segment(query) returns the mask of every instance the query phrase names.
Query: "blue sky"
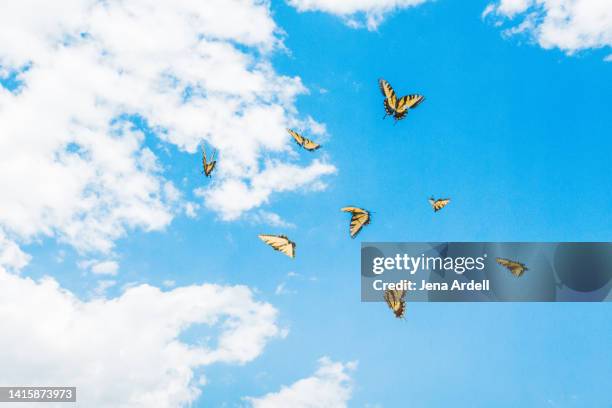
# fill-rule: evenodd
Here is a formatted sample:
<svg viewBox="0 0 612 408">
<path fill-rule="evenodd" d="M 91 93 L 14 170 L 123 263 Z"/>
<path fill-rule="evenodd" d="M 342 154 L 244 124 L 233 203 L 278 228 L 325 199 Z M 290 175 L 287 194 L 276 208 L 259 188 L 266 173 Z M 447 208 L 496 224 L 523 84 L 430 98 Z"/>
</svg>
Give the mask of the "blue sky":
<svg viewBox="0 0 612 408">
<path fill-rule="evenodd" d="M 609 241 L 612 224 L 605 192 L 612 190 L 608 156 L 612 147 L 610 105 L 612 64 L 602 61 L 607 52 L 595 48 L 570 55 L 558 49 L 545 50 L 526 37 L 503 38 L 498 27 L 480 19 L 487 2 L 437 1 L 391 13 L 376 30 L 350 28 L 334 15 L 318 12 L 302 13 L 280 1 L 271 2 L 273 20 L 282 30 L 286 52 L 276 51 L 270 60 L 278 74 L 299 77 L 310 93 L 297 98 L 296 109 L 326 125 L 322 149 L 314 153 L 299 151 L 296 161 L 305 166 L 319 155 L 337 168 L 337 174 L 325 176 L 326 190 L 274 193 L 262 208 L 277 214 L 296 227 L 261 225 L 246 217 L 226 222 L 217 212 L 202 205 L 194 219 L 180 213 L 162 230 L 150 232 L 134 229 L 116 239 L 113 254 L 121 269 L 106 297 L 120 296 L 126 285 L 145 283 L 160 287 L 170 280 L 178 287 L 208 282 L 223 285 L 242 284 L 254 289 L 258 300 L 270 303 L 280 311 L 279 324 L 290 330 L 286 338 L 269 341 L 263 353 L 247 364 L 214 364 L 203 368 L 208 382 L 193 407 L 239 406 L 245 396 L 262 396 L 314 373 L 318 357 L 327 356 L 338 362 L 358 361 L 349 407 L 551 407 L 610 407 L 612 402 L 607 379 L 612 377 L 610 306 L 606 304 L 409 304 L 405 321 L 396 320 L 384 305 L 359 302 L 359 248 L 362 241 Z M 51 237 L 39 236 L 20 245 L 32 258 L 20 275 L 37 279 L 49 275 L 78 296 L 87 300 L 100 279 L 76 265 L 85 257 L 71 245 Z M 143 143 L 155 153 L 164 168 L 165 178 L 181 188 L 186 200 L 202 201 L 192 190 L 212 182 L 200 176 L 200 157 L 150 133 Z M 387 78 L 399 94 L 420 93 L 427 99 L 400 123 L 382 119 L 384 113 L 376 79 Z M 348 215 L 339 212 L 344 205 L 357 205 L 373 211 L 373 220 L 354 241 L 348 237 Z M 295 261 L 270 250 L 257 239 L 258 233 L 285 233 L 298 244 Z M 453 198 L 446 210 L 434 215 L 426 200 L 430 195 Z M 196 327 L 182 335 L 185 341 L 197 343 L 210 329 Z M 276 293 L 282 283 L 286 293 Z"/>
<path fill-rule="evenodd" d="M 611 146 L 608 96 L 612 93 L 609 64 L 602 63 L 596 51 L 574 58 L 501 38 L 498 30 L 478 20 L 485 3 L 436 2 L 399 13 L 388 20 L 375 32 L 350 30 L 328 15 L 300 14 L 281 4 L 273 8 L 287 33 L 286 44 L 292 56 L 278 56 L 275 62 L 280 71 L 300 75 L 313 94 L 300 100 L 299 107 L 326 123 L 332 138 L 324 146 L 340 169 L 327 192 L 298 198 L 279 199 L 275 209 L 300 227 L 288 234 L 298 242 L 296 262 L 281 259 L 250 239 L 259 229 L 245 230 L 249 254 L 240 255 L 249 282 L 272 290 L 277 279 L 289 270 L 320 278 L 316 284 L 293 282 L 299 293 L 275 301 L 291 322 L 291 336 L 271 347 L 283 350 L 269 353 L 247 369 L 277 372 L 278 382 L 286 384 L 310 371 L 304 369 L 324 347 L 334 358 L 359 361 L 355 395 L 349 406 L 379 403 L 383 406 L 442 407 L 550 407 L 609 406 L 612 402 L 605 383 L 612 373 L 612 361 L 604 350 L 612 339 L 608 304 L 409 304 L 405 323 L 396 321 L 382 304 L 359 304 L 359 241 L 555 241 L 608 240 L 612 226 L 608 206 L 601 203 L 602 194 L 612 188 L 605 157 Z M 428 99 L 395 127 L 391 120 L 382 121 L 382 100 L 375 81 L 381 76 L 389 80 L 399 93 L 422 93 Z M 351 203 L 375 211 L 373 223 L 354 242 L 347 238 L 347 217 L 337 209 Z M 425 200 L 431 195 L 454 198 L 447 211 L 434 215 Z M 318 87 L 328 91 L 317 95 Z M 251 394 L 260 386 L 253 383 Z"/>
</svg>

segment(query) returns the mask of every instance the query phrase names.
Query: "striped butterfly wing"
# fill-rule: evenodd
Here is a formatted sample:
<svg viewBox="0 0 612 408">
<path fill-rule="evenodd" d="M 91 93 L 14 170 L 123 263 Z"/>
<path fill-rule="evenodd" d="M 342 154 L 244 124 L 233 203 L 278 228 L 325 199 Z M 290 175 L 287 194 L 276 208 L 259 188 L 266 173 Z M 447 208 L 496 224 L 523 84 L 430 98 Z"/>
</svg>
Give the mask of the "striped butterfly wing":
<svg viewBox="0 0 612 408">
<path fill-rule="evenodd" d="M 395 116 L 396 114 L 396 110 L 395 108 L 396 104 L 396 100 L 395 96 L 389 99 L 384 99 L 383 103 L 385 109 L 386 115 L 391 116 Z"/>
<path fill-rule="evenodd" d="M 416 94 L 412 94 L 410 95 L 404 96 L 398 100 L 397 105 L 397 110 L 400 112 L 407 111 L 405 110 L 416 108 L 420 103 L 424 101 L 424 96 Z"/>
<path fill-rule="evenodd" d="M 205 173 L 208 163 L 206 155 L 206 151 L 204 147 L 202 147 L 202 162 L 203 170 Z"/>
<path fill-rule="evenodd" d="M 271 235 L 261 234 L 257 236 L 263 241 L 274 249 L 283 253 L 291 258 L 295 258 L 295 250 L 296 244 L 283 235 Z"/>
<path fill-rule="evenodd" d="M 215 167 L 216 163 L 215 156 L 216 152 L 213 152 L 211 159 L 208 161 L 206 154 L 205 148 L 203 148 L 202 151 L 203 152 L 202 157 L 203 173 L 208 177 L 210 177 Z"/>
<path fill-rule="evenodd" d="M 304 138 L 298 133 L 290 129 L 287 129 L 288 132 L 299 145 L 302 146 L 304 142 Z"/>
<path fill-rule="evenodd" d="M 216 151 L 215 153 L 214 151 L 211 158 L 209 162 L 208 159 L 206 155 L 206 151 L 204 146 L 202 149 L 202 159 L 203 173 L 208 177 L 210 177 L 212 172 L 214 169 L 216 164 L 215 155 Z"/>
<path fill-rule="evenodd" d="M 215 167 L 216 163 L 216 161 L 213 161 L 204 165 L 204 172 L 207 177 L 210 177 Z"/>
<path fill-rule="evenodd" d="M 380 80 L 379 78 L 379 85 L 381 92 L 386 99 L 396 98 L 396 96 L 395 92 L 390 84 L 385 80 L 381 78 Z"/>
<path fill-rule="evenodd" d="M 395 290 L 387 289 L 384 293 L 384 299 L 388 306 L 393 312 L 397 318 L 403 318 L 405 311 L 405 300 L 406 292 L 403 290 Z"/>
<path fill-rule="evenodd" d="M 429 201 L 430 204 L 436 213 L 437 212 L 439 211 L 450 203 L 450 199 L 441 199 L 435 200 L 432 198 L 430 198 Z"/>
<path fill-rule="evenodd" d="M 287 130 L 297 143 L 305 149 L 309 151 L 314 151 L 320 148 L 321 146 L 313 141 L 304 137 L 298 133 L 290 129 L 287 129 Z"/>
<path fill-rule="evenodd" d="M 414 108 L 424 100 L 424 96 L 414 94 L 412 95 L 408 95 L 401 98 L 397 100 L 396 107 L 396 112 L 394 116 L 396 120 L 400 120 L 404 119 L 408 112 L 409 108 Z"/>
<path fill-rule="evenodd" d="M 365 225 L 369 224 L 370 220 L 370 213 L 363 209 L 356 207 L 345 207 L 340 210 L 346 212 L 348 212 L 352 214 L 349 230 L 351 238 L 354 238 L 361 230 Z"/>
<path fill-rule="evenodd" d="M 392 87 L 387 81 L 383 79 L 379 79 L 379 85 L 381 92 L 385 98 L 383 102 L 385 110 L 387 116 L 395 116 L 397 113 L 397 102 L 398 102 L 396 94 Z"/>
<path fill-rule="evenodd" d="M 309 151 L 314 151 L 320 148 L 321 146 L 313 141 L 305 138 L 304 141 L 303 148 Z"/>
<path fill-rule="evenodd" d="M 503 258 L 496 258 L 496 262 L 508 269 L 515 277 L 521 277 L 528 268 L 522 263 Z"/>
</svg>

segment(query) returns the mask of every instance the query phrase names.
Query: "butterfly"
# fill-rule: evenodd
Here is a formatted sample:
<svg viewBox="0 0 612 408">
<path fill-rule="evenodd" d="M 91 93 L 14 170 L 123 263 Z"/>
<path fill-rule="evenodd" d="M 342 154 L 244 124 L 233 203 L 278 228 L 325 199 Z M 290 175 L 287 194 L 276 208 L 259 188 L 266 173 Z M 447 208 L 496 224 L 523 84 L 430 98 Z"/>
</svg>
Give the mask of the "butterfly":
<svg viewBox="0 0 612 408">
<path fill-rule="evenodd" d="M 295 140 L 300 146 L 309 151 L 314 151 L 320 148 L 321 146 L 313 141 L 302 136 L 298 133 L 290 129 L 286 129 L 289 133 Z"/>
<path fill-rule="evenodd" d="M 265 243 L 269 245 L 274 249 L 283 253 L 291 258 L 295 258 L 295 250 L 296 244 L 283 235 L 269 235 L 261 234 L 257 236 Z"/>
<path fill-rule="evenodd" d="M 438 212 L 439 211 L 443 208 L 450 203 L 450 199 L 437 199 L 437 200 L 432 197 L 428 200 L 430 204 L 434 210 L 434 212 Z"/>
<path fill-rule="evenodd" d="M 203 169 L 202 173 L 204 173 L 207 177 L 211 177 L 211 175 L 214 169 L 216 164 L 215 155 L 216 151 L 214 152 L 213 153 L 210 162 L 207 160 L 205 147 L 202 147 L 202 161 Z"/>
<path fill-rule="evenodd" d="M 344 212 L 348 212 L 352 214 L 350 226 L 349 230 L 351 238 L 355 237 L 365 225 L 369 224 L 371 219 L 370 216 L 370 212 L 360 208 L 356 207 L 349 207 L 351 206 L 340 209 Z"/>
<path fill-rule="evenodd" d="M 497 263 L 498 263 L 508 269 L 513 275 L 517 277 L 521 277 L 528 268 L 523 264 L 519 262 L 514 261 L 503 258 L 496 258 Z"/>
<path fill-rule="evenodd" d="M 411 94 L 398 98 L 391 85 L 385 79 L 379 79 L 379 86 L 382 93 L 385 98 L 384 100 L 385 116 L 393 116 L 396 121 L 404 119 L 410 109 L 416 108 L 420 103 L 424 101 L 424 96 L 416 94 Z"/>
<path fill-rule="evenodd" d="M 393 312 L 398 319 L 404 317 L 405 309 L 405 302 L 406 290 L 395 290 L 387 289 L 384 293 L 384 299 L 388 306 Z"/>
</svg>

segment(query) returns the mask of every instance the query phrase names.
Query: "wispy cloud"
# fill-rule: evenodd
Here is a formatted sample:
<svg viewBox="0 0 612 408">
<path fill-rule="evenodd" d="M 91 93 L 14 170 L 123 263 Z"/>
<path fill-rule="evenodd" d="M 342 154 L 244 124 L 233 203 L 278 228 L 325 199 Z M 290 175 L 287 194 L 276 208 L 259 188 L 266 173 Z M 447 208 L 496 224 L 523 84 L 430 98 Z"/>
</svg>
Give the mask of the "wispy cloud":
<svg viewBox="0 0 612 408">
<path fill-rule="evenodd" d="M 275 289 L 275 295 L 289 295 L 298 293 L 297 289 L 291 288 L 291 290 L 288 286 L 291 280 L 292 281 L 297 284 L 298 281 L 304 282 L 305 281 L 311 282 L 315 282 L 319 279 L 315 276 L 308 277 L 290 270 L 287 274 L 284 280 L 277 285 Z"/>
<path fill-rule="evenodd" d="M 117 280 L 101 280 L 97 282 L 97 284 L 92 293 L 93 297 L 104 297 L 106 294 L 107 290 L 113 287 L 117 284 Z"/>
<path fill-rule="evenodd" d="M 286 228 L 295 228 L 295 225 L 283 219 L 277 214 L 269 211 L 259 210 L 249 215 L 249 220 L 255 224 L 261 224 L 273 227 Z"/>
<path fill-rule="evenodd" d="M 88 270 L 92 273 L 98 275 L 109 275 L 113 276 L 117 275 L 119 268 L 119 264 L 115 261 L 109 260 L 101 261 L 93 259 L 91 260 L 82 261 L 78 263 L 79 268 Z"/>
<path fill-rule="evenodd" d="M 281 282 L 283 283 L 278 284 L 275 290 L 275 295 L 284 295 L 295 294 L 298 292 L 294 290 L 287 289 L 286 284 L 286 282 Z"/>
<path fill-rule="evenodd" d="M 428 0 L 345 0 L 341 1 L 335 0 L 288 0 L 288 3 L 300 11 L 320 11 L 330 13 L 341 17 L 348 26 L 355 28 L 360 28 L 365 27 L 369 30 L 375 30 L 382 22 L 386 15 L 398 10 L 418 5 L 423 3 Z"/>
<path fill-rule="evenodd" d="M 172 288 L 172 287 L 176 286 L 176 282 L 173 280 L 164 280 L 162 283 L 163 286 L 168 288 Z"/>
</svg>

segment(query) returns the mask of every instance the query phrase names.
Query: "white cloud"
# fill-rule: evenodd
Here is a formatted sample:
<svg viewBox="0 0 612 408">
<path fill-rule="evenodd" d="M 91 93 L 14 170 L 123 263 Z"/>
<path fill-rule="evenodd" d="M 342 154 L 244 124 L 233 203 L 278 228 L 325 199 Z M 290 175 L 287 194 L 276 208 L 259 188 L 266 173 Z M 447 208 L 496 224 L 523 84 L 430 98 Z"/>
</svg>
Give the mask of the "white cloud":
<svg viewBox="0 0 612 408">
<path fill-rule="evenodd" d="M 253 179 L 249 182 L 244 180 L 234 179 L 227 180 L 219 188 L 211 189 L 197 189 L 195 194 L 205 198 L 208 206 L 214 210 L 219 211 L 223 219 L 228 220 L 236 219 L 245 212 L 267 203 L 272 192 L 280 192 L 300 190 L 322 190 L 327 186 L 320 180 L 320 176 L 333 174 L 337 171 L 334 166 L 316 159 L 306 168 L 297 165 L 276 161 L 267 161 L 262 171 Z"/>
<path fill-rule="evenodd" d="M 485 17 L 492 12 L 496 12 L 510 18 L 514 17 L 515 15 L 524 11 L 529 7 L 533 0 L 503 0 L 497 5 L 492 3 L 488 5 L 483 13 L 483 17 Z"/>
<path fill-rule="evenodd" d="M 266 394 L 262 397 L 248 397 L 244 399 L 251 404 L 253 408 L 341 408 L 346 407 L 352 393 L 352 379 L 350 374 L 356 367 L 356 362 L 342 363 L 334 362 L 326 357 L 319 359 L 319 367 L 313 376 L 302 379 L 289 386 L 283 386 L 279 392 Z"/>
<path fill-rule="evenodd" d="M 375 30 L 384 19 L 384 16 L 397 10 L 415 6 L 423 3 L 428 0 L 287 0 L 287 2 L 301 12 L 308 11 L 320 11 L 330 13 L 343 18 L 348 25 L 355 28 L 366 27 L 370 30 Z"/>
<path fill-rule="evenodd" d="M 0 15 L 0 71 L 17 73 L 21 85 L 16 92 L 0 88 L 0 189 L 12 193 L 0 195 L 0 227 L 18 242 L 48 236 L 73 245 L 81 252 L 96 251 L 111 253 L 114 241 L 136 227 L 147 231 L 164 229 L 178 211 L 194 217 L 197 206 L 183 203 L 183 193 L 163 176 L 164 167 L 149 146 L 155 145 L 129 121 L 140 117 L 162 139 L 187 152 L 198 154 L 197 147 L 203 139 L 219 151 L 219 163 L 212 184 L 201 192 L 208 206 L 230 220 L 267 202 L 272 193 L 322 186 L 320 178 L 336 169 L 322 160 L 303 167 L 293 163 L 292 144 L 284 128 L 299 124 L 320 129 L 320 124 L 299 118 L 294 99 L 306 91 L 299 78 L 279 75 L 271 65 L 271 51 L 283 47 L 267 1 L 253 0 L 181 0 L 173 2 L 146 0 L 121 1 L 61 0 L 51 3 L 40 0 L 8 1 Z M 285 168 L 307 177 L 278 180 Z M 264 157 L 274 157 L 273 167 L 263 163 Z M 240 205 L 234 204 L 236 185 L 239 190 Z"/>
<path fill-rule="evenodd" d="M 27 265 L 31 259 L 30 255 L 23 252 L 16 243 L 6 237 L 0 228 L 0 268 L 4 267 L 9 270 L 17 272 Z"/>
<path fill-rule="evenodd" d="M 0 319 L 3 325 L 0 347 L 4 352 L 0 370 L 0 384 L 52 384 L 77 386 L 80 406 L 104 408 L 174 408 L 187 405 L 196 399 L 204 382 L 197 376 L 195 370 L 214 363 L 243 364 L 255 359 L 270 340 L 284 334 L 277 324 L 277 312 L 270 304 L 254 301 L 252 291 L 245 286 L 194 285 L 166 291 L 147 285 L 132 286 L 116 299 L 96 298 L 87 302 L 81 301 L 49 277 L 37 282 L 0 270 Z M 208 343 L 186 344 L 179 337 L 185 329 L 198 324 L 213 326 L 219 334 Z"/>
<path fill-rule="evenodd" d="M 116 275 L 118 271 L 119 267 L 118 263 L 114 261 L 102 261 L 92 265 L 91 269 L 92 273 L 96 274 L 109 275 Z"/>
<path fill-rule="evenodd" d="M 80 261 L 78 264 L 79 268 L 88 270 L 94 274 L 99 275 L 109 275 L 113 276 L 117 275 L 119 269 L 119 265 L 116 261 L 108 260 L 104 261 L 100 261 L 95 259 L 90 259 L 92 260 Z"/>
<path fill-rule="evenodd" d="M 192 218 L 196 218 L 197 214 L 197 210 L 200 208 L 199 204 L 192 202 L 185 202 L 184 206 L 184 210 L 187 217 Z"/>
<path fill-rule="evenodd" d="M 612 47 L 612 3 L 608 0 L 503 0 L 488 5 L 483 13 L 483 17 L 496 17 L 498 26 L 506 19 L 519 22 L 504 30 L 504 34 L 509 36 L 523 34 L 530 36 L 542 47 L 546 49 L 558 48 L 570 55 L 576 52 L 587 49 L 608 48 Z"/>
<path fill-rule="evenodd" d="M 299 77 L 282 76 L 272 68 L 272 52 L 282 48 L 279 31 L 272 17 L 268 0 L 179 0 L 171 2 L 148 0 L 60 0 L 56 1 L 26 0 L 4 4 L 0 19 L 0 76 L 16 73 L 19 86 L 10 90 L 0 86 L 0 189 L 7 193 L 0 195 L 0 265 L 18 270 L 30 260 L 17 245 L 48 237 L 73 246 L 81 253 L 102 252 L 101 259 L 112 257 L 114 242 L 134 229 L 162 231 L 179 211 L 193 217 L 201 205 L 185 201 L 185 192 L 168 180 L 153 146 L 172 144 L 182 151 L 199 155 L 198 146 L 202 140 L 219 151 L 218 166 L 208 187 L 196 190 L 206 206 L 230 221 L 269 202 L 273 193 L 325 189 L 322 177 L 337 172 L 323 157 L 304 165 L 296 163 L 297 151 L 285 129 L 290 126 L 321 134 L 326 128 L 311 118 L 301 119 L 294 101 L 307 91 Z M 245 364 L 258 356 L 270 339 L 286 334 L 276 325 L 277 312 L 271 305 L 254 300 L 251 289 L 241 286 L 195 285 L 166 291 L 144 284 L 125 285 L 119 298 L 107 298 L 105 292 L 118 283 L 110 279 L 99 280 L 90 301 L 80 300 L 49 277 L 37 282 L 0 270 L 0 320 L 4 324 L 0 347 L 6 355 L 0 366 L 0 382 L 14 384 L 76 384 L 81 405 L 90 407 L 147 408 L 184 406 L 196 399 L 205 380 L 195 370 L 213 363 Z M 213 325 L 219 334 L 210 344 L 187 344 L 179 337 L 190 325 Z M 119 265 L 113 260 L 90 260 L 82 265 L 93 273 L 115 276 Z M 147 133 L 135 125 L 144 123 L 148 125 Z"/>
</svg>

